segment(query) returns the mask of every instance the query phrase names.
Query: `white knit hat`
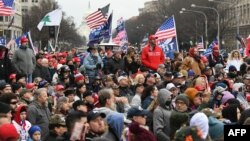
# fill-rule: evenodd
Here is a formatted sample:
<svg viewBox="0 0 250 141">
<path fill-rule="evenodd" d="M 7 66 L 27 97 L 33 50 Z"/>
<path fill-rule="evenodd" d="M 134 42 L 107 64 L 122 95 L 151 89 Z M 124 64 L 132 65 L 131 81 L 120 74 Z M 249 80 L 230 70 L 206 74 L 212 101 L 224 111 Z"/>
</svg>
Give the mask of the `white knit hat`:
<svg viewBox="0 0 250 141">
<path fill-rule="evenodd" d="M 190 126 L 195 126 L 199 128 L 201 130 L 202 134 L 202 138 L 205 139 L 206 139 L 207 136 L 209 131 L 209 127 L 208 120 L 207 116 L 203 113 L 199 112 L 200 113 L 196 113 L 195 116 L 194 114 L 190 121 Z"/>
</svg>

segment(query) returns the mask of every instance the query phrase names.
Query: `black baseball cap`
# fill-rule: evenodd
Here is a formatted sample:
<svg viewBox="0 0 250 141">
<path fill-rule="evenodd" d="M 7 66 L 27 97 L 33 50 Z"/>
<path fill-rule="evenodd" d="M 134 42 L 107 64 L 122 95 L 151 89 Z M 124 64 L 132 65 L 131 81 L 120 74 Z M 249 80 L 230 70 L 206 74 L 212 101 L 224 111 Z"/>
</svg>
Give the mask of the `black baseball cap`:
<svg viewBox="0 0 250 141">
<path fill-rule="evenodd" d="M 100 116 L 100 117 L 105 118 L 106 116 L 106 114 L 96 111 L 93 110 L 89 112 L 87 116 L 87 121 L 90 122 L 91 120 L 95 120 L 96 118 Z"/>
</svg>

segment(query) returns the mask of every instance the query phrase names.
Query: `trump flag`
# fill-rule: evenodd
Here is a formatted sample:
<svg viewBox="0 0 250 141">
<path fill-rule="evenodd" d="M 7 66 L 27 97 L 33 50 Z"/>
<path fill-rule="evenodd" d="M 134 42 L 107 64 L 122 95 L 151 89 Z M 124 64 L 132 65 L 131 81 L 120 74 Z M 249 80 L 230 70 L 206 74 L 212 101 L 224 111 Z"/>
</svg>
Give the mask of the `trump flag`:
<svg viewBox="0 0 250 141">
<path fill-rule="evenodd" d="M 158 38 L 157 41 L 158 45 L 162 48 L 165 53 L 166 58 L 167 57 L 174 58 L 174 52 L 179 51 L 177 39 L 177 36 L 175 23 L 174 16 L 171 16 L 161 25 L 155 34 Z"/>
</svg>

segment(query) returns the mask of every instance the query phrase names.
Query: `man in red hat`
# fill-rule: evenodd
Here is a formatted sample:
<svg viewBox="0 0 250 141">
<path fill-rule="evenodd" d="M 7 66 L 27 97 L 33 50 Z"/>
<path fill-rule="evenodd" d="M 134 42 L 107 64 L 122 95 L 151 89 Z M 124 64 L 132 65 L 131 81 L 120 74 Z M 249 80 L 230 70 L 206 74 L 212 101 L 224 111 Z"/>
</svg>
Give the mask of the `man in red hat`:
<svg viewBox="0 0 250 141">
<path fill-rule="evenodd" d="M 36 65 L 36 61 L 35 56 L 33 50 L 28 47 L 28 39 L 26 37 L 22 37 L 21 40 L 21 45 L 15 52 L 13 56 L 12 63 L 13 64 L 15 69 L 17 73 L 18 74 L 22 74 L 26 75 L 26 81 L 31 83 L 32 81 L 32 74 L 34 70 Z"/>
<path fill-rule="evenodd" d="M 211 53 L 208 57 L 209 65 L 211 68 L 214 68 L 216 64 L 222 64 L 224 67 L 224 64 L 222 56 L 220 54 L 220 50 L 218 45 L 215 45 L 212 50 L 212 55 Z"/>
<path fill-rule="evenodd" d="M 156 45 L 156 41 L 157 37 L 154 35 L 150 35 L 148 40 L 148 44 L 143 48 L 141 57 L 142 63 L 145 66 L 155 71 L 156 71 L 158 67 L 160 64 L 164 64 L 165 57 L 162 48 Z"/>
</svg>

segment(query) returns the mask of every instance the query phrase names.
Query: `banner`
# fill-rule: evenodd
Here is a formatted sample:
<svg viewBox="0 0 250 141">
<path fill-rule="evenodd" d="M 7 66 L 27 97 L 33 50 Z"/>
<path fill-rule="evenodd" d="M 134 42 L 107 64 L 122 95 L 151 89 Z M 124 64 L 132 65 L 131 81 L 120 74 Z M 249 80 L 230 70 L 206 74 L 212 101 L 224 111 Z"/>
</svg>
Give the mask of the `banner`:
<svg viewBox="0 0 250 141">
<path fill-rule="evenodd" d="M 92 30 L 91 31 L 89 35 L 89 41 L 88 45 L 98 44 L 103 40 L 105 41 L 103 42 L 108 42 L 110 38 L 111 34 L 111 30 L 112 18 L 112 14 L 111 14 L 108 19 L 107 23 L 103 25 L 99 26 L 99 27 Z"/>
<path fill-rule="evenodd" d="M 165 53 L 166 58 L 167 57 L 170 57 L 172 60 L 174 57 L 174 52 L 179 51 L 178 43 L 177 40 L 177 36 L 175 23 L 174 16 L 171 16 L 159 27 L 156 33 L 155 32 L 156 37 L 158 37 L 157 41 L 158 45 L 162 48 Z"/>
<path fill-rule="evenodd" d="M 124 18 L 120 18 L 117 22 L 117 25 L 116 30 L 117 34 L 115 38 L 113 38 L 113 42 L 120 46 L 122 51 L 125 52 L 127 51 L 128 45 L 128 39 L 127 34 L 125 28 L 125 23 L 123 19 Z"/>
</svg>

